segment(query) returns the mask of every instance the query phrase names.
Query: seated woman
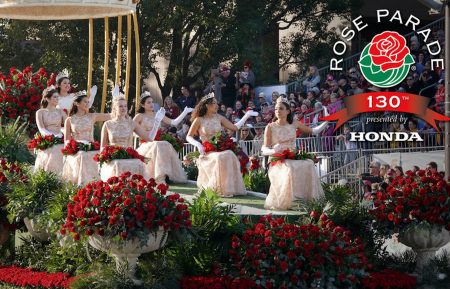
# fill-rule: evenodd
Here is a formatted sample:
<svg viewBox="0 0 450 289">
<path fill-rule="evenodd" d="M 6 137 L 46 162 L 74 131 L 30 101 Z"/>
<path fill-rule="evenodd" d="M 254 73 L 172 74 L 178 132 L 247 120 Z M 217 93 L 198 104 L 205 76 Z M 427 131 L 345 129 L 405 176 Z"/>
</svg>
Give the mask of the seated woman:
<svg viewBox="0 0 450 289">
<path fill-rule="evenodd" d="M 234 131 L 238 130 L 245 123 L 248 118 L 257 114 L 252 111 L 247 111 L 240 121 L 234 124 L 218 113 L 218 105 L 213 93 L 210 93 L 199 102 L 194 110 L 192 117 L 193 122 L 186 138 L 188 142 L 197 147 L 201 155 L 197 161 L 199 173 L 198 174 L 197 185 L 200 189 L 205 188 L 211 188 L 216 190 L 222 197 L 231 197 L 235 195 L 244 195 L 246 194 L 240 169 L 240 164 L 236 155 L 231 150 L 227 150 L 219 152 L 211 152 L 206 155 L 203 145 L 192 137 L 199 135 L 201 141 L 211 140 L 213 136 L 224 128 Z"/>
<path fill-rule="evenodd" d="M 41 108 L 36 113 L 36 121 L 39 131 L 42 136 L 51 135 L 62 138 L 63 136 L 61 132 L 62 125 L 65 121 L 67 117 L 66 113 L 61 109 L 55 108 L 58 104 L 58 91 L 52 87 L 48 87 L 44 92 L 41 102 Z M 61 175 L 63 170 L 63 155 L 61 151 L 65 145 L 61 144 L 59 145 L 55 145 L 45 150 L 38 150 L 34 168 L 34 170 L 42 169 L 46 171 L 50 171 L 55 173 Z"/>
<path fill-rule="evenodd" d="M 135 132 L 142 140 L 149 141 L 148 133 L 144 130 L 136 123 L 132 119 L 128 114 L 127 102 L 123 95 L 113 96 L 111 118 L 112 119 L 105 122 L 102 128 L 101 137 L 101 149 L 103 149 L 107 146 L 119 146 L 125 148 L 133 148 L 133 132 Z M 111 176 L 119 176 L 124 172 L 130 172 L 133 174 L 138 174 L 148 178 L 148 175 L 145 170 L 145 165 L 140 159 L 119 159 L 103 164 L 100 171 L 101 179 L 106 182 Z"/>
<path fill-rule="evenodd" d="M 64 133 L 66 143 L 73 139 L 74 141 L 86 143 L 94 142 L 94 124 L 98 121 L 105 121 L 111 119 L 110 114 L 100 113 L 89 113 L 89 100 L 84 90 L 74 95 L 73 104 L 68 117 L 65 122 Z M 93 157 L 100 151 L 80 151 L 74 155 L 70 155 L 66 156 L 66 160 L 63 167 L 63 178 L 79 186 L 83 186 L 88 183 L 94 180 L 98 180 L 100 176 L 98 170 L 98 166 Z"/>
<path fill-rule="evenodd" d="M 153 141 L 141 144 L 141 146 L 136 150 L 143 156 L 149 159 L 145 166 L 146 172 L 149 177 L 155 179 L 157 183 L 165 182 L 166 176 L 172 181 L 180 183 L 187 183 L 187 177 L 177 153 L 169 142 L 165 141 Z M 141 126 L 149 134 L 153 127 L 156 131 L 159 127 L 160 123 L 155 120 L 155 114 L 153 111 L 153 101 L 149 94 L 141 94 L 140 106 L 138 110 L 138 114 L 135 116 L 134 121 Z M 162 119 L 163 123 L 173 126 L 177 126 L 185 117 L 189 113 L 194 109 L 186 107 L 181 114 L 175 119 L 171 119 L 166 116 Z M 165 114 L 166 112 L 164 108 L 161 108 L 159 113 Z"/>
<path fill-rule="evenodd" d="M 322 196 L 323 192 L 319 178 L 312 160 L 286 160 L 283 162 L 270 166 L 268 174 L 271 183 L 269 193 L 265 202 L 265 208 L 273 210 L 286 210 L 290 208 L 294 199 L 299 198 L 309 200 Z M 263 155 L 270 156 L 276 153 L 282 152 L 287 149 L 296 150 L 296 130 L 298 129 L 303 133 L 318 135 L 327 125 L 327 121 L 312 129 L 293 119 L 288 100 L 280 97 L 276 102 L 275 111 L 275 117 L 272 123 L 266 126 L 264 140 L 264 145 L 261 150 Z"/>
</svg>

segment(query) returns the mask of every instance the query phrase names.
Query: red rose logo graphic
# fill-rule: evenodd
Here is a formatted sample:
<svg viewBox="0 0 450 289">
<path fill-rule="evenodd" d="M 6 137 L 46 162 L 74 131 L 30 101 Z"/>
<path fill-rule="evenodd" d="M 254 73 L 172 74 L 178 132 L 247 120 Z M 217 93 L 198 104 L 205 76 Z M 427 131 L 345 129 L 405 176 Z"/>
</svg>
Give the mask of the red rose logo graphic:
<svg viewBox="0 0 450 289">
<path fill-rule="evenodd" d="M 410 53 L 409 49 L 406 45 L 406 42 L 403 36 L 400 35 L 396 32 L 387 31 L 382 33 L 375 36 L 372 40 L 371 45 L 369 51 L 370 56 L 371 54 L 372 61 L 375 65 L 380 66 L 382 71 L 384 72 L 389 69 L 393 69 L 401 67 L 404 63 L 406 56 Z"/>
</svg>

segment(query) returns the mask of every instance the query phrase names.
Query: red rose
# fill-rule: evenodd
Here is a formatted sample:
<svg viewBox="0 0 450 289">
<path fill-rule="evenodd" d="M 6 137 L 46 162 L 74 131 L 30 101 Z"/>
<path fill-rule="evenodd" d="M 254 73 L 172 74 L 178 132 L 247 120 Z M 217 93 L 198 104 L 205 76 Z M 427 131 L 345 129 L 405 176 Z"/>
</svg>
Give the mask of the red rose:
<svg viewBox="0 0 450 289">
<path fill-rule="evenodd" d="M 402 36 L 396 32 L 391 31 L 387 31 L 377 35 L 372 39 L 371 46 L 369 50 L 369 53 L 371 56 L 372 61 L 375 65 L 380 66 L 381 70 L 384 72 L 390 69 L 395 69 L 401 67 L 404 63 L 406 56 L 410 53 L 409 49 L 406 45 L 406 42 L 403 36 Z"/>
</svg>

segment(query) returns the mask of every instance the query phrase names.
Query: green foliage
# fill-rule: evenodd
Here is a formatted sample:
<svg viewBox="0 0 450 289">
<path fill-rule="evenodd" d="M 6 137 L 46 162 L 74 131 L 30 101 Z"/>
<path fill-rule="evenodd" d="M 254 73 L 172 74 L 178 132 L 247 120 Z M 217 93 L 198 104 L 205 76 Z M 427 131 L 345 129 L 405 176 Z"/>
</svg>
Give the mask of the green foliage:
<svg viewBox="0 0 450 289">
<path fill-rule="evenodd" d="M 428 265 L 424 266 L 422 276 L 421 283 L 429 285 L 433 285 L 437 288 L 447 288 L 450 283 L 450 252 L 445 251 L 444 254 L 441 255 L 432 259 Z"/>
<path fill-rule="evenodd" d="M 107 255 L 107 254 L 94 249 L 86 243 L 66 241 L 64 247 L 60 246 L 59 239 L 53 239 L 51 243 L 44 243 L 36 240 L 29 236 L 30 237 L 21 238 L 22 245 L 17 248 L 15 261 L 16 265 L 23 267 L 29 267 L 39 271 L 56 272 L 62 272 L 74 275 L 83 273 L 92 272 L 92 263 L 95 262 L 110 264 L 111 260 Z"/>
<path fill-rule="evenodd" d="M 151 289 L 145 286 L 135 286 L 132 280 L 128 278 L 124 271 L 118 271 L 114 269 L 110 266 L 105 266 L 97 265 L 94 270 L 93 269 L 94 274 L 85 275 L 78 278 L 71 284 L 71 289 L 102 289 L 106 288 L 111 289 Z"/>
<path fill-rule="evenodd" d="M 41 214 L 46 211 L 49 203 L 53 201 L 55 197 L 60 198 L 65 186 L 63 182 L 55 173 L 39 170 L 34 173 L 28 171 L 28 180 L 15 183 L 12 188 L 12 191 L 6 193 L 9 201 L 7 205 L 7 209 L 9 213 L 9 217 L 10 221 L 18 222 L 26 217 L 30 219 L 38 219 Z"/>
<path fill-rule="evenodd" d="M 30 152 L 27 147 L 28 140 L 27 133 L 27 123 L 20 123 L 20 118 L 17 118 L 15 122 L 11 123 L 4 124 L 0 118 L 0 155 L 9 162 L 32 163 L 34 159 L 33 155 Z"/>
<path fill-rule="evenodd" d="M 198 151 L 193 152 L 189 153 L 185 156 L 185 158 L 182 165 L 186 173 L 189 180 L 196 180 L 198 176 L 198 168 L 196 164 L 196 160 L 199 156 L 200 155 Z"/>
<path fill-rule="evenodd" d="M 269 191 L 270 185 L 270 181 L 266 172 L 262 169 L 257 169 L 259 170 L 250 170 L 247 174 L 243 176 L 243 179 L 246 190 L 248 190 L 256 192 L 266 193 L 266 195 Z"/>
<path fill-rule="evenodd" d="M 228 250 L 231 244 L 230 240 L 232 235 L 241 233 L 245 228 L 238 216 L 232 214 L 233 207 L 231 205 L 225 206 L 221 204 L 216 192 L 210 189 L 203 189 L 193 201 L 189 208 L 191 213 L 192 227 L 191 232 L 182 239 L 166 249 L 168 253 L 174 257 L 185 275 L 205 275 L 210 274 L 213 264 L 220 263 L 225 263 L 228 259 Z"/>
</svg>

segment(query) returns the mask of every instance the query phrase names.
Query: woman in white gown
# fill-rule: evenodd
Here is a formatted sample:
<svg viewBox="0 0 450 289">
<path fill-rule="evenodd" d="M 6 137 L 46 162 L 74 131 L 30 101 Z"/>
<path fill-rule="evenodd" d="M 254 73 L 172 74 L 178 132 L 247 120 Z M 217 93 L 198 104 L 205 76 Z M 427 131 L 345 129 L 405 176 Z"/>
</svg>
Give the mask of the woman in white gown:
<svg viewBox="0 0 450 289">
<path fill-rule="evenodd" d="M 220 196 L 227 197 L 232 197 L 236 195 L 245 195 L 246 193 L 243 182 L 239 161 L 235 153 L 230 150 L 226 150 L 221 152 L 212 152 L 205 154 L 204 148 L 202 144 L 194 139 L 195 134 L 199 136 L 201 141 L 206 141 L 211 139 L 216 133 L 221 132 L 223 128 L 235 131 L 242 127 L 248 118 L 258 114 L 252 111 L 247 111 L 241 120 L 234 124 L 224 117 L 217 113 L 218 109 L 218 104 L 212 92 L 201 100 L 197 105 L 192 116 L 193 121 L 186 138 L 188 142 L 197 147 L 201 155 L 197 160 L 197 163 L 199 172 L 197 181 L 197 185 L 200 189 L 205 188 L 211 188 L 217 191 Z"/>
<path fill-rule="evenodd" d="M 58 100 L 58 92 L 52 87 L 45 89 L 41 103 L 41 108 L 36 113 L 36 121 L 39 131 L 42 136 L 53 135 L 62 139 L 63 135 L 61 132 L 62 125 L 67 117 L 66 113 L 62 110 L 57 108 Z M 34 168 L 35 172 L 38 169 L 42 169 L 46 171 L 50 171 L 60 175 L 62 174 L 63 166 L 63 157 L 62 150 L 64 146 L 62 143 L 58 145 L 55 145 L 45 150 L 38 150 Z"/>
<path fill-rule="evenodd" d="M 318 198 L 323 195 L 323 191 L 313 160 L 285 160 L 284 162 L 275 164 L 270 166 L 268 174 L 271 183 L 269 193 L 265 202 L 265 208 L 273 210 L 286 210 L 290 208 L 294 199 L 304 199 L 308 200 Z M 314 128 L 309 128 L 298 121 L 293 119 L 293 115 L 288 100 L 284 98 L 278 97 L 275 107 L 275 117 L 272 123 L 266 126 L 264 138 L 264 144 L 261 151 L 263 155 L 270 156 L 288 149 L 292 151 L 296 149 L 296 130 L 298 129 L 303 133 L 317 135 L 327 126 L 327 121 Z"/>
<path fill-rule="evenodd" d="M 94 142 L 94 126 L 95 122 L 108 120 L 111 118 L 110 114 L 102 113 L 89 113 L 89 100 L 84 90 L 75 94 L 71 110 L 68 117 L 65 122 L 64 133 L 66 143 L 73 139 L 78 142 L 83 142 L 85 143 Z M 79 186 L 82 186 L 94 180 L 100 179 L 97 162 L 94 161 L 94 155 L 100 152 L 97 150 L 95 151 L 80 151 L 76 154 L 66 156 L 66 160 L 63 169 L 63 178 Z"/>
<path fill-rule="evenodd" d="M 187 182 L 187 177 L 177 153 L 169 142 L 165 141 L 150 141 L 141 144 L 137 151 L 149 160 L 146 165 L 146 171 L 149 177 L 155 179 L 157 183 L 165 182 L 166 175 L 171 181 L 182 183 Z M 159 128 L 160 123 L 155 120 L 155 114 L 153 111 L 153 101 L 150 95 L 145 93 L 141 96 L 140 105 L 137 116 L 136 114 L 134 121 L 140 125 L 148 134 L 154 128 Z M 177 126 L 185 117 L 189 113 L 194 109 L 186 107 L 183 112 L 175 119 L 171 119 L 165 116 L 163 117 L 162 122 L 171 126 Z M 161 108 L 159 112 L 165 115 L 166 112 L 164 108 Z"/>
<path fill-rule="evenodd" d="M 101 147 L 102 149 L 107 146 L 120 146 L 124 148 L 133 147 L 133 132 L 137 134 L 142 139 L 149 142 L 149 133 L 144 130 L 140 125 L 133 121 L 131 117 L 128 114 L 127 102 L 122 95 L 116 96 L 113 95 L 112 108 L 112 115 L 111 120 L 106 121 L 103 126 L 101 134 Z M 133 174 L 138 174 L 148 178 L 145 168 L 145 164 L 140 159 L 120 159 L 104 164 L 101 168 L 101 179 L 106 182 L 110 177 L 119 175 L 124 172 L 130 172 Z"/>
<path fill-rule="evenodd" d="M 67 115 L 72 107 L 74 97 L 74 93 L 69 93 L 71 89 L 71 80 L 70 82 L 68 71 L 65 69 L 57 75 L 56 80 L 57 88 L 59 96 L 57 108 L 65 111 Z M 94 85 L 90 91 L 89 104 L 89 108 L 91 108 L 95 99 L 95 96 L 98 88 Z"/>
</svg>

